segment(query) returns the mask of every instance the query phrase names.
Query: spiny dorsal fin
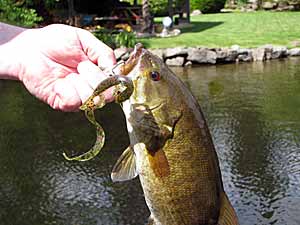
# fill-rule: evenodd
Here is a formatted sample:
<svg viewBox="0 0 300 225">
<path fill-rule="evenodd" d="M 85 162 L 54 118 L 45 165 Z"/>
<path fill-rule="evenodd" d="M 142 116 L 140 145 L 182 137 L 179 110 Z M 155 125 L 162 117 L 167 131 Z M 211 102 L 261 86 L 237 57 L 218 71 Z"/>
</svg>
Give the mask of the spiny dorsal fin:
<svg viewBox="0 0 300 225">
<path fill-rule="evenodd" d="M 136 166 L 136 159 L 134 151 L 130 145 L 122 154 L 115 165 L 113 169 L 111 174 L 111 178 L 113 182 L 130 180 L 136 177 L 138 174 Z"/>
<path fill-rule="evenodd" d="M 218 221 L 218 225 L 239 225 L 238 218 L 235 211 L 230 202 L 225 192 L 222 192 L 221 195 L 221 204 L 219 217 Z"/>
</svg>

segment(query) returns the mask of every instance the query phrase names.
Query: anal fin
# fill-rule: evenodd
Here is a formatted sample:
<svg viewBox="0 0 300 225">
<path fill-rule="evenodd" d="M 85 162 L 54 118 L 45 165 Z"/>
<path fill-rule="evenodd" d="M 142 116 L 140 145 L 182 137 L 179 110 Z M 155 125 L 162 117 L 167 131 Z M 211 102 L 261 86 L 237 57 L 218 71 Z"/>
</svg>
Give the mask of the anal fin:
<svg viewBox="0 0 300 225">
<path fill-rule="evenodd" d="M 238 218 L 235 211 L 230 202 L 225 192 L 222 192 L 221 195 L 221 204 L 219 216 L 218 223 L 216 224 L 221 225 L 239 225 Z"/>
<path fill-rule="evenodd" d="M 132 147 L 130 145 L 122 154 L 118 160 L 113 168 L 111 175 L 111 178 L 113 182 L 130 180 L 136 177 L 138 174 L 136 166 L 136 159 L 134 151 Z"/>
</svg>

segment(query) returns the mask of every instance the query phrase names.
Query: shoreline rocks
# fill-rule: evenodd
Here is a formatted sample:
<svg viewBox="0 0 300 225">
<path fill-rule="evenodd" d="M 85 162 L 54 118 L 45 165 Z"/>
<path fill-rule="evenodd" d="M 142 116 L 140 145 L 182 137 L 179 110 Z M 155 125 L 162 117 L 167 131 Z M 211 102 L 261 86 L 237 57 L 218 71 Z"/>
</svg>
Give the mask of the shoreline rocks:
<svg viewBox="0 0 300 225">
<path fill-rule="evenodd" d="M 255 48 L 242 48 L 238 45 L 234 45 L 229 48 L 217 48 L 195 47 L 180 47 L 160 49 L 150 49 L 151 52 L 156 55 L 163 59 L 166 64 L 170 66 L 181 66 L 200 65 L 202 64 L 211 65 L 244 62 L 263 61 L 283 58 L 300 56 L 300 48 L 295 48 L 289 49 L 285 46 L 274 46 L 269 44 Z M 129 54 L 124 49 L 120 50 L 116 49 L 115 52 L 117 52 L 117 60 L 126 60 Z M 124 53 L 122 56 L 120 52 Z"/>
</svg>

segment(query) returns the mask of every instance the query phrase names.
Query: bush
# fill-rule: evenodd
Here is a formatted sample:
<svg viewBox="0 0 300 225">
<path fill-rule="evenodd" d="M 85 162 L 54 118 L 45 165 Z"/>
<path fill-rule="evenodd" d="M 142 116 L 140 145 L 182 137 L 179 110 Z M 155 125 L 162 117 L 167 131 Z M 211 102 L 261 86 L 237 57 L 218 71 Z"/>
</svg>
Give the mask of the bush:
<svg viewBox="0 0 300 225">
<path fill-rule="evenodd" d="M 168 15 L 168 1 L 166 0 L 150 0 L 150 4 L 151 14 L 154 16 L 164 16 Z M 178 12 L 179 10 L 180 12 L 185 3 L 185 0 L 173 0 L 173 10 Z"/>
<path fill-rule="evenodd" d="M 117 30 L 110 30 L 103 28 L 101 28 L 93 32 L 96 37 L 103 42 L 112 48 L 117 48 L 122 46 L 127 47 L 134 47 L 134 46 L 136 43 L 136 37 L 134 33 L 132 32 L 128 32 L 124 30 L 121 31 Z"/>
<path fill-rule="evenodd" d="M 18 25 L 26 27 L 32 27 L 42 20 L 42 18 L 38 16 L 35 10 L 24 7 L 18 6 L 14 1 L 10 0 L 0 0 L 0 20 L 17 25 Z"/>
<path fill-rule="evenodd" d="M 149 1 L 150 5 L 151 14 L 154 16 L 164 16 L 168 15 L 168 1 L 166 0 L 151 0 Z"/>
<path fill-rule="evenodd" d="M 191 0 L 190 5 L 191 3 L 191 9 L 193 10 L 198 9 L 202 11 L 200 12 L 207 13 L 215 13 L 220 12 L 221 9 L 224 8 L 224 7 L 226 0 Z"/>
</svg>

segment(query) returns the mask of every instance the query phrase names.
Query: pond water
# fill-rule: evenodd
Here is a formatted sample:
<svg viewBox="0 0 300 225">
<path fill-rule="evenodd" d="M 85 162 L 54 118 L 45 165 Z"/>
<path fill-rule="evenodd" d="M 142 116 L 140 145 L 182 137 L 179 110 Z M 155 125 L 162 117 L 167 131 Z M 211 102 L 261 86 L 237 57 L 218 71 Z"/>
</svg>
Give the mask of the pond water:
<svg viewBox="0 0 300 225">
<path fill-rule="evenodd" d="M 0 81 L 0 177 L 0 225 L 103 225 L 134 225 L 145 224 L 149 215 L 138 179 L 126 182 L 113 184 L 110 179 L 110 172 L 119 155 L 128 144 L 128 139 L 123 115 L 118 105 L 112 103 L 96 113 L 107 134 L 107 140 L 104 148 L 99 157 L 87 162 L 67 162 L 62 156 L 63 151 L 74 154 L 85 151 L 93 144 L 95 136 L 94 129 L 86 120 L 83 113 L 64 113 L 54 111 L 28 94 L 21 84 L 13 81 Z M 199 101 L 208 122 L 219 157 L 225 188 L 237 212 L 241 225 L 257 225 L 262 224 L 293 225 L 300 224 L 300 58 L 287 60 L 248 64 L 209 66 L 185 69 L 181 68 L 174 68 L 175 73 L 183 79 Z"/>
</svg>

